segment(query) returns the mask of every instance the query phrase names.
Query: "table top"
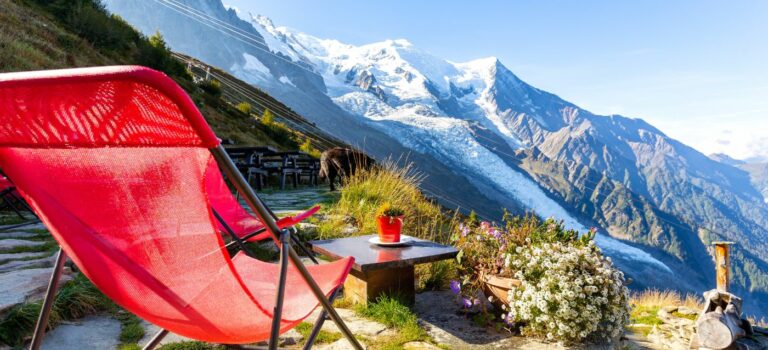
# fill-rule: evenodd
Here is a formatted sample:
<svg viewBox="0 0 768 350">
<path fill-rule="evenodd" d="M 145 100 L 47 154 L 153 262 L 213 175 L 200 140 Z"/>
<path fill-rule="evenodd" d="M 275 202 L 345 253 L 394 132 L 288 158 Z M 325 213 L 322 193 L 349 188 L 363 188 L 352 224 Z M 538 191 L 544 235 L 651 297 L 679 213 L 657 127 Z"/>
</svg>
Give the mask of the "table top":
<svg viewBox="0 0 768 350">
<path fill-rule="evenodd" d="M 405 267 L 417 264 L 449 259 L 453 258 L 459 253 L 456 248 L 421 239 L 415 239 L 415 242 L 409 245 L 394 247 L 384 247 L 369 243 L 369 239 L 376 235 L 361 236 L 335 239 L 310 241 L 311 249 L 320 254 L 336 259 L 351 256 L 355 259 L 353 269 L 360 271 L 366 271 L 399 267 Z"/>
</svg>

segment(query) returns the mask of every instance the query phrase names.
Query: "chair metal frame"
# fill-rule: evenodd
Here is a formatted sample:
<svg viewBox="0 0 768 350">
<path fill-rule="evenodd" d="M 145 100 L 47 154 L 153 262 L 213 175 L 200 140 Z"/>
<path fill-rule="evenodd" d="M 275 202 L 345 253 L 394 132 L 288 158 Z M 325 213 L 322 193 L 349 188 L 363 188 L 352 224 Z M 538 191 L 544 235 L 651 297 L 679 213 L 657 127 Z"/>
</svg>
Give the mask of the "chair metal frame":
<svg viewBox="0 0 768 350">
<path fill-rule="evenodd" d="M 15 185 L 4 190 L 0 191 L 0 209 L 10 208 L 17 216 L 27 222 L 6 226 L 0 229 L 0 232 L 3 232 L 35 224 L 40 222 L 32 209 L 27 204 L 24 200 L 14 193 L 16 190 Z M 22 213 L 22 211 L 26 211 L 32 214 L 33 218 L 32 219 L 25 217 Z"/>
<path fill-rule="evenodd" d="M 331 293 L 331 298 L 327 298 L 304 265 L 299 255 L 289 243 L 294 237 L 289 229 L 279 230 L 274 215 L 257 196 L 235 164 L 229 157 L 223 146 L 219 144 L 217 147 L 209 149 L 219 167 L 232 182 L 239 195 L 242 195 L 248 205 L 264 223 L 265 227 L 280 244 L 280 273 L 278 277 L 277 293 L 268 348 L 272 350 L 278 349 L 279 331 L 287 273 L 288 263 L 292 262 L 311 290 L 323 309 L 311 332 L 304 349 L 310 349 L 324 322 L 326 314 L 330 317 L 341 332 L 355 349 L 362 350 L 363 348 L 331 304 L 339 292 L 338 288 Z M 65 252 L 60 249 L 54 267 L 29 349 L 38 350 L 44 337 L 47 325 L 67 256 Z M 154 349 L 169 332 L 162 328 L 149 342 L 143 349 L 148 350 Z M 245 244 L 239 243 L 243 249 Z M 301 244 L 299 246 L 305 249 Z"/>
</svg>

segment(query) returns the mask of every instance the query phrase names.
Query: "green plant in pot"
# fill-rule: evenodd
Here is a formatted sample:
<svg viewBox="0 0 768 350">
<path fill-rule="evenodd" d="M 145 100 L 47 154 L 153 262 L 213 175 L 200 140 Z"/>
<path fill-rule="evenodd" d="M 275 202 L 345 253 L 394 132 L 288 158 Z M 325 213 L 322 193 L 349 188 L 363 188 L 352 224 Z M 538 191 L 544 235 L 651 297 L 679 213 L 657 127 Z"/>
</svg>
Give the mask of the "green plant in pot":
<svg viewBox="0 0 768 350">
<path fill-rule="evenodd" d="M 387 202 L 382 204 L 377 211 L 377 228 L 380 241 L 387 243 L 394 243 L 400 241 L 404 216 L 404 210 L 398 207 L 394 206 Z"/>
</svg>

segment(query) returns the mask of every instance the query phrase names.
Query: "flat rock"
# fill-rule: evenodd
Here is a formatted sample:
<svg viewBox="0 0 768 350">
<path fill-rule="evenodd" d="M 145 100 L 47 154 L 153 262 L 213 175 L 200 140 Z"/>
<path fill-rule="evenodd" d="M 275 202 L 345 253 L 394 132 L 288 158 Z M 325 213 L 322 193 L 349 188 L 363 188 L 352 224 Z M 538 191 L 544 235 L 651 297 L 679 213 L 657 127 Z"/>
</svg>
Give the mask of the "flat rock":
<svg viewBox="0 0 768 350">
<path fill-rule="evenodd" d="M 313 348 L 319 350 L 353 350 L 355 349 L 349 342 L 346 338 L 343 338 L 329 344 L 322 344 L 314 346 Z M 367 347 L 364 343 L 360 342 L 364 349 L 367 349 Z"/>
<path fill-rule="evenodd" d="M 279 346 L 282 347 L 297 345 L 303 340 L 303 336 L 294 329 L 292 329 L 280 335 L 280 341 Z M 141 320 L 141 324 L 145 331 L 145 335 L 137 343 L 141 348 L 148 343 L 160 330 L 160 328 L 144 320 Z M 169 333 L 161 340 L 160 345 L 188 341 L 194 341 L 193 339 L 187 338 L 174 333 Z M 242 345 L 241 348 L 246 349 L 264 349 L 268 342 L 260 342 L 260 343 L 249 345 Z"/>
<path fill-rule="evenodd" d="M 357 316 L 352 310 L 337 308 L 336 310 L 349 328 L 353 334 L 368 337 L 384 336 L 394 334 L 394 330 L 388 330 L 386 326 L 378 322 L 373 321 Z M 326 319 L 322 328 L 325 331 L 336 333 L 342 333 L 331 319 Z M 307 322 L 314 323 L 320 313 L 321 309 L 319 306 L 306 320 Z"/>
<path fill-rule="evenodd" d="M 297 224 L 299 231 L 303 233 L 308 235 L 312 235 L 316 234 L 318 229 L 318 225 L 314 225 L 316 224 L 302 222 L 302 223 Z"/>
<path fill-rule="evenodd" d="M 19 231 L 12 231 L 10 232 L 0 232 L 0 239 L 13 238 L 23 238 L 38 237 L 44 235 L 44 234 L 39 233 L 35 232 Z"/>
<path fill-rule="evenodd" d="M 52 268 L 40 268 L 36 269 L 32 269 L 16 270 L 4 273 L 0 273 L 0 315 L 4 312 L 15 305 L 22 303 L 28 300 L 40 298 L 47 288 L 52 270 Z M 71 276 L 64 274 L 60 281 L 60 285 L 72 279 Z"/>
<path fill-rule="evenodd" d="M 0 265 L 4 262 L 17 260 L 21 260 L 35 258 L 42 258 L 46 257 L 50 255 L 50 253 L 44 252 L 24 252 L 22 253 L 10 253 L 0 254 Z"/>
<path fill-rule="evenodd" d="M 689 308 L 684 306 L 679 306 L 676 311 L 681 314 L 688 315 L 698 315 L 700 312 L 700 310 L 697 310 Z"/>
<path fill-rule="evenodd" d="M 43 341 L 41 348 L 45 350 L 59 350 L 116 349 L 120 343 L 119 338 L 121 330 L 121 325 L 119 321 L 110 317 L 104 316 L 88 316 L 75 322 L 62 324 L 47 333 Z"/>
<path fill-rule="evenodd" d="M 145 331 L 145 335 L 139 340 L 138 344 L 141 348 L 148 343 L 160 330 L 160 328 L 146 321 L 141 320 L 141 324 Z M 174 333 L 168 333 L 162 340 L 159 344 L 164 344 L 180 342 L 185 341 L 195 341 L 192 339 L 188 338 L 178 335 Z"/>
<path fill-rule="evenodd" d="M 16 239 L 0 239 L 0 251 L 6 251 L 14 248 L 27 246 L 29 247 L 40 246 L 46 243 L 42 241 L 36 241 Z"/>
<path fill-rule="evenodd" d="M 415 342 L 410 342 L 403 344 L 403 349 L 406 350 L 441 350 L 441 348 L 434 345 L 430 343 L 417 341 L 413 341 Z"/>
<path fill-rule="evenodd" d="M 42 268 L 51 267 L 55 264 L 56 256 L 51 256 L 43 258 L 30 260 L 19 260 L 13 261 L 0 265 L 0 273 L 5 272 L 16 270 L 28 269 L 33 268 Z"/>
<path fill-rule="evenodd" d="M 20 227 L 13 227 L 18 225 L 17 224 L 11 225 L 0 225 L 0 231 L 8 230 L 11 231 L 35 230 L 45 230 L 47 229 L 44 224 L 37 222 L 39 223 L 30 224 Z"/>
</svg>

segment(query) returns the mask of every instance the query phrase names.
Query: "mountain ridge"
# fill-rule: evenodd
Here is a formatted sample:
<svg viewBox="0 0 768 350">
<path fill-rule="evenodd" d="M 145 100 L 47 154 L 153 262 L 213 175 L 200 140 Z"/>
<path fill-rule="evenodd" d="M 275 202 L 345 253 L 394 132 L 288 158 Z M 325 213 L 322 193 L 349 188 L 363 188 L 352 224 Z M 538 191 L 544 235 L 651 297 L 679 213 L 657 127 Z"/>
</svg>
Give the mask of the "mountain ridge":
<svg viewBox="0 0 768 350">
<path fill-rule="evenodd" d="M 464 204 L 509 207 L 519 212 L 531 209 L 542 215 L 563 218 L 570 227 L 580 229 L 593 225 L 603 228 L 602 245 L 627 270 L 649 280 L 649 285 L 662 285 L 674 279 L 661 273 L 641 273 L 649 268 L 664 272 L 663 266 L 692 276 L 690 285 L 679 288 L 698 291 L 712 285 L 712 262 L 706 245 L 715 238 L 741 241 L 747 261 L 755 266 L 763 266 L 768 248 L 768 206 L 746 172 L 710 159 L 695 150 L 671 138 L 642 119 L 619 116 L 599 116 L 525 82 L 494 57 L 459 63 L 446 61 L 420 50 L 406 40 L 391 40 L 356 46 L 329 39 L 322 39 L 284 27 L 277 27 L 265 16 L 242 17 L 216 0 L 182 0 L 171 10 L 152 2 L 138 1 L 131 5 L 107 0 L 107 6 L 146 32 L 170 21 L 161 30 L 173 48 L 208 61 L 269 92 L 339 138 L 358 145 L 377 156 L 409 152 L 427 165 L 422 169 L 446 198 Z M 216 32 L 230 28 L 217 24 L 214 31 L 179 14 L 191 8 L 207 9 L 206 15 L 233 22 L 232 28 L 245 28 L 256 49 Z M 764 288 L 765 272 L 742 269 L 746 276 L 738 288 L 746 292 Z M 217 45 L 186 40 L 192 32 Z M 493 212 L 481 210 L 485 216 L 494 217 Z M 631 250 L 641 248 L 646 256 Z"/>
</svg>

